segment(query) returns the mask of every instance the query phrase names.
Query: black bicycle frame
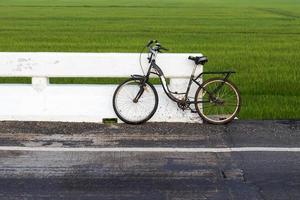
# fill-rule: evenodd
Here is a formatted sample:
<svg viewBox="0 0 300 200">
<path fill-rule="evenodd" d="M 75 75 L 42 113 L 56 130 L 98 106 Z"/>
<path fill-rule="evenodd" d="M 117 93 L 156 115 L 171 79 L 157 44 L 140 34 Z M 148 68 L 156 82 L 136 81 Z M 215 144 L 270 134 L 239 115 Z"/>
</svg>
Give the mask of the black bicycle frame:
<svg viewBox="0 0 300 200">
<path fill-rule="evenodd" d="M 204 103 L 209 101 L 191 101 L 188 99 L 188 95 L 190 91 L 191 86 L 193 82 L 204 89 L 210 96 L 213 96 L 213 93 L 217 92 L 224 84 L 224 82 L 228 79 L 232 73 L 236 73 L 234 71 L 230 71 L 210 72 L 203 72 L 199 74 L 199 75 L 195 77 L 194 75 L 195 69 L 193 71 L 189 80 L 188 86 L 187 87 L 186 92 L 182 93 L 173 92 L 171 91 L 166 83 L 166 79 L 163 72 L 160 67 L 156 64 L 155 60 L 152 60 L 150 64 L 149 68 L 145 77 L 145 81 L 146 83 L 149 79 L 150 74 L 154 74 L 158 76 L 159 77 L 164 91 L 167 96 L 172 100 L 177 103 L 182 102 L 182 99 L 180 99 L 176 98 L 173 94 L 185 94 L 184 99 L 185 103 L 189 104 L 200 103 Z M 198 80 L 200 78 L 204 75 L 206 75 L 207 74 L 220 74 L 224 75 L 223 79 L 221 80 L 225 81 L 217 87 L 213 92 L 210 92 L 205 89 Z M 140 97 L 142 93 L 138 95 Z"/>
</svg>

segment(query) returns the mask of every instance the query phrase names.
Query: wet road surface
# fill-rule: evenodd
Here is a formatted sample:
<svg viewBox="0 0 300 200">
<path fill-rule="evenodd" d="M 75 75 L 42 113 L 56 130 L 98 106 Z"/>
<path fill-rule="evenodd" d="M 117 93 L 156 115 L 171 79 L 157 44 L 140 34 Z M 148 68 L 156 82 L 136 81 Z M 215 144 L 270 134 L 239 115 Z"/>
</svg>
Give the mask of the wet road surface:
<svg viewBox="0 0 300 200">
<path fill-rule="evenodd" d="M 0 199 L 166 199 L 300 199 L 300 152 L 229 152 L 225 153 L 199 152 L 98 152 L 52 152 L 1 150 L 0 155 Z M 223 126 L 215 126 L 204 124 L 161 123 L 150 123 L 138 126 L 122 125 L 105 125 L 89 123 L 57 123 L 35 122 L 0 122 L 0 140 L 1 146 L 65 148 L 76 147 L 84 148 L 131 147 L 154 147 L 198 148 L 251 147 L 300 147 L 300 121 L 237 121 L 229 125 Z"/>
</svg>

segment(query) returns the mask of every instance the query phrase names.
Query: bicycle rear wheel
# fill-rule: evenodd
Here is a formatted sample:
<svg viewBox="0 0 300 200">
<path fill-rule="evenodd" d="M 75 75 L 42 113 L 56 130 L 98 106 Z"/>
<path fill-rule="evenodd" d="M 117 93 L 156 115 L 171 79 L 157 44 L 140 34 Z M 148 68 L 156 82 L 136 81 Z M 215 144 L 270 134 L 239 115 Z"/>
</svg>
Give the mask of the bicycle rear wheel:
<svg viewBox="0 0 300 200">
<path fill-rule="evenodd" d="M 196 92 L 195 99 L 195 106 L 198 113 L 204 121 L 214 124 L 225 124 L 231 122 L 236 116 L 240 112 L 241 99 L 240 94 L 236 86 L 231 82 L 227 80 L 225 81 L 219 78 L 214 78 L 206 81 L 200 86 Z M 202 101 L 202 103 L 197 103 L 197 101 Z"/>
<path fill-rule="evenodd" d="M 141 80 L 135 79 L 130 79 L 119 85 L 114 94 L 113 99 L 113 107 L 116 114 L 123 122 L 130 124 L 140 124 L 145 122 L 149 120 L 153 116 L 157 109 L 158 103 L 158 97 L 157 92 L 153 85 L 149 83 L 145 83 L 146 86 L 142 86 Z M 141 89 L 143 87 L 143 92 L 138 101 L 134 103 L 134 99 L 137 95 Z"/>
</svg>

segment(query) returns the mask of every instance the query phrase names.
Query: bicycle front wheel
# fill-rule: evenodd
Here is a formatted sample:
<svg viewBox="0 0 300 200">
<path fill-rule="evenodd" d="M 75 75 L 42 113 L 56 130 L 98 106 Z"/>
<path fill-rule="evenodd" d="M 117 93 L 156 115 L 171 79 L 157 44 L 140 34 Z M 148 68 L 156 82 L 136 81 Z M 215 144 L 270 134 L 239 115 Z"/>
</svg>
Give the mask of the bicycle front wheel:
<svg viewBox="0 0 300 200">
<path fill-rule="evenodd" d="M 214 124 L 225 124 L 231 122 L 236 116 L 240 112 L 241 99 L 240 94 L 236 86 L 231 82 L 227 80 L 225 82 L 223 79 L 215 78 L 214 79 L 210 79 L 205 82 L 200 86 L 196 92 L 195 99 L 195 106 L 198 113 L 204 121 Z"/>
<path fill-rule="evenodd" d="M 149 83 L 145 83 L 143 87 L 141 81 L 142 80 L 134 79 L 130 79 L 119 85 L 114 94 L 113 99 L 113 107 L 116 114 L 123 122 L 130 124 L 140 124 L 145 122 L 149 120 L 153 116 L 157 109 L 158 103 L 158 97 L 157 92 L 153 85 Z M 137 101 L 134 100 L 137 95 L 142 89 L 143 91 L 140 97 Z"/>
</svg>

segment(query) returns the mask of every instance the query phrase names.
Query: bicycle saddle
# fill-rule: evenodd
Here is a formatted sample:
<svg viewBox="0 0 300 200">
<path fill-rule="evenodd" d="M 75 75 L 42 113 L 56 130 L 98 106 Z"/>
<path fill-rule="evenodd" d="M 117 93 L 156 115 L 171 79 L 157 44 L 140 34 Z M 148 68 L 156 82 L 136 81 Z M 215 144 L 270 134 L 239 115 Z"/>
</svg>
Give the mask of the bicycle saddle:
<svg viewBox="0 0 300 200">
<path fill-rule="evenodd" d="M 208 58 L 205 56 L 200 56 L 192 57 L 194 56 L 190 56 L 187 58 L 194 61 L 196 65 L 200 65 L 198 64 L 204 65 L 207 61 L 208 63 Z"/>
</svg>

